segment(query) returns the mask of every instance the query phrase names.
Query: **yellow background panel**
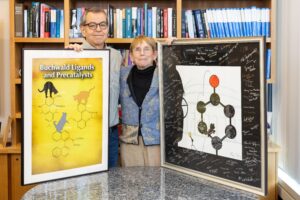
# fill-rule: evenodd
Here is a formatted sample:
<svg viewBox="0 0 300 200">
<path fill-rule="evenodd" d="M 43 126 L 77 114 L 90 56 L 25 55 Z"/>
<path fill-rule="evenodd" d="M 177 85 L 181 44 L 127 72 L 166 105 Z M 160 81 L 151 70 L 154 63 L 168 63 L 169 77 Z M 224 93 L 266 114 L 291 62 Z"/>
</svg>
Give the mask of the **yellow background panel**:
<svg viewBox="0 0 300 200">
<path fill-rule="evenodd" d="M 102 163 L 102 63 L 102 59 L 96 58 L 87 58 L 75 59 L 71 58 L 49 59 L 33 59 L 32 108 L 32 174 L 38 174 L 82 167 Z M 40 71 L 40 65 L 56 65 L 61 66 L 65 64 L 84 65 L 92 65 L 96 68 L 92 71 L 82 71 L 82 73 L 91 73 L 94 77 L 85 79 L 77 78 L 49 78 L 45 79 L 43 75 L 55 72 L 74 74 L 76 71 Z M 37 90 L 42 90 L 46 81 L 51 81 L 58 92 L 57 94 L 52 93 L 52 99 L 50 96 L 50 91 L 48 91 L 48 98 L 45 97 L 45 92 L 40 92 Z M 62 124 L 58 130 L 55 125 L 59 124 L 64 114 L 65 112 L 66 122 Z M 81 96 L 81 102 L 75 95 Z"/>
</svg>

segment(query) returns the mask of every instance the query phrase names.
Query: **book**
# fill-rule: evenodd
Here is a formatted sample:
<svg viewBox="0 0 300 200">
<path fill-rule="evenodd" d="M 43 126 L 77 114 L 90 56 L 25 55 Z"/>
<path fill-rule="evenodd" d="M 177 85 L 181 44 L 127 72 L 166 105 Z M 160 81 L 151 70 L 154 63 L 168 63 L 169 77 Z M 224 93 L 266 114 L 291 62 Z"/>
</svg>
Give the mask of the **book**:
<svg viewBox="0 0 300 200">
<path fill-rule="evenodd" d="M 44 36 L 45 38 L 49 38 L 50 36 L 50 17 L 51 19 L 50 12 L 50 8 L 45 8 L 45 14 L 44 12 L 45 17 L 44 28 Z"/>
<path fill-rule="evenodd" d="M 44 3 L 41 3 L 40 6 L 40 37 L 43 38 L 45 37 L 45 12 L 48 11 L 49 11 L 50 7 L 50 6 Z"/>
<path fill-rule="evenodd" d="M 114 14 L 113 16 L 114 7 L 110 4 L 108 4 L 107 11 L 108 20 L 108 24 L 109 28 L 108 37 L 113 38 L 114 36 L 114 24 L 113 26 L 114 20 Z"/>
<path fill-rule="evenodd" d="M 149 34 L 146 36 L 151 37 L 152 37 L 152 10 L 150 7 L 147 12 L 148 14 L 147 13 L 148 21 L 148 30 L 147 34 Z"/>
<path fill-rule="evenodd" d="M 32 8 L 29 8 L 28 11 L 27 25 L 28 29 L 28 35 L 27 33 L 28 37 L 32 37 L 33 35 L 33 31 L 32 33 L 33 28 L 33 24 L 32 13 Z"/>
<path fill-rule="evenodd" d="M 172 32 L 173 28 L 172 19 L 173 8 L 167 8 L 167 12 L 168 18 L 167 16 L 168 20 L 167 18 L 168 24 L 168 31 L 167 35 L 168 37 L 172 37 Z"/>
<path fill-rule="evenodd" d="M 152 19 L 152 37 L 155 38 L 157 37 L 157 7 L 152 7 L 152 15 L 151 13 Z"/>
<path fill-rule="evenodd" d="M 56 21 L 57 23 L 56 18 L 56 9 L 51 9 L 50 12 L 50 36 L 51 38 L 55 38 L 56 36 Z"/>
<path fill-rule="evenodd" d="M 24 10 L 23 7 L 23 3 L 16 3 L 15 6 L 15 37 L 22 37 L 24 36 L 23 31 L 23 25 L 24 21 L 23 16 L 24 18 L 23 13 L 24 15 L 23 10 Z"/>
<path fill-rule="evenodd" d="M 168 10 L 169 9 L 165 8 L 163 10 L 163 17 L 162 15 L 163 19 L 163 36 L 164 38 L 168 38 L 168 27 L 169 29 L 168 24 Z"/>
<path fill-rule="evenodd" d="M 270 79 L 271 77 L 271 49 L 267 49 L 266 54 L 266 79 Z"/>
<path fill-rule="evenodd" d="M 172 37 L 176 37 L 177 33 L 177 26 L 176 19 L 177 21 L 176 13 L 174 10 L 172 13 Z"/>
<path fill-rule="evenodd" d="M 60 38 L 64 38 L 64 11 L 62 10 L 60 10 Z"/>
<path fill-rule="evenodd" d="M 32 2 L 32 37 L 40 37 L 40 2 Z"/>
<path fill-rule="evenodd" d="M 132 9 L 130 8 L 126 8 L 125 10 L 126 14 L 125 18 L 126 18 L 125 25 L 126 29 L 125 27 L 125 38 L 132 38 Z"/>
<path fill-rule="evenodd" d="M 24 20 L 23 27 L 24 25 L 23 31 L 23 35 L 24 37 L 28 37 L 28 20 L 27 22 L 28 18 L 28 11 L 26 8 L 23 13 Z"/>
<path fill-rule="evenodd" d="M 56 9 L 56 38 L 60 38 L 60 9 Z M 80 36 L 81 35 L 80 30 L 78 27 L 79 31 Z"/>
<path fill-rule="evenodd" d="M 148 5 L 146 2 L 144 5 L 144 35 L 147 36 L 148 36 Z"/>
<path fill-rule="evenodd" d="M 195 20 L 196 30 L 196 34 L 198 38 L 205 38 L 204 28 L 203 27 L 203 23 L 201 15 L 201 10 L 199 9 L 191 11 L 193 12 L 193 15 Z"/>
<path fill-rule="evenodd" d="M 132 22 L 132 37 L 136 37 L 138 35 L 137 32 L 137 7 L 133 7 L 131 8 L 132 10 L 131 9 L 132 14 L 131 12 L 132 16 L 131 20 Z"/>
</svg>

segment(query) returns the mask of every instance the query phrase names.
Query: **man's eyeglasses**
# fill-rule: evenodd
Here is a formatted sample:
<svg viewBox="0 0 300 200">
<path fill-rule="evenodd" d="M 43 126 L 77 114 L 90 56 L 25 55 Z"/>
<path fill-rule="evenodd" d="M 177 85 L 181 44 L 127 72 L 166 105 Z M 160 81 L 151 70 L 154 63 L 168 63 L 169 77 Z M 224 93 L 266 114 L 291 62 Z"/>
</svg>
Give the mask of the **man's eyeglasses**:
<svg viewBox="0 0 300 200">
<path fill-rule="evenodd" d="M 107 22 L 103 22 L 99 23 L 89 22 L 91 23 L 84 24 L 84 26 L 88 26 L 88 28 L 92 30 L 96 30 L 99 25 L 99 27 L 102 31 L 103 30 L 107 29 L 108 25 Z"/>
</svg>

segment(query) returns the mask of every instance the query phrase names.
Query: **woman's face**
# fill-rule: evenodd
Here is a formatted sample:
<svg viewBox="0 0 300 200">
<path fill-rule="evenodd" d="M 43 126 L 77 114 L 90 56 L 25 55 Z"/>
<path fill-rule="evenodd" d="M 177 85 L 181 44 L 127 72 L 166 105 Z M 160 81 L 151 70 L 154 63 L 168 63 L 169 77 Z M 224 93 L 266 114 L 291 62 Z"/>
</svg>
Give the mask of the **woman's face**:
<svg viewBox="0 0 300 200">
<path fill-rule="evenodd" d="M 157 51 L 153 50 L 151 46 L 144 41 L 143 42 L 138 44 L 138 45 L 133 48 L 131 54 L 130 54 L 132 62 L 136 65 L 138 69 L 145 69 L 153 65 L 153 60 L 154 62 L 157 57 Z"/>
</svg>

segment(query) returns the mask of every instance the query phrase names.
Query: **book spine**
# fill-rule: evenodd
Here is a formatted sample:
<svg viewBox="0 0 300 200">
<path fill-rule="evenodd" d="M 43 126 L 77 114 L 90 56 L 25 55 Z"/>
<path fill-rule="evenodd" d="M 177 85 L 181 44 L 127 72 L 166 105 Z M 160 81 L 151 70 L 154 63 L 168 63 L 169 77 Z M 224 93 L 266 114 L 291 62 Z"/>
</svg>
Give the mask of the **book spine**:
<svg viewBox="0 0 300 200">
<path fill-rule="evenodd" d="M 266 23 L 265 27 L 266 31 L 265 30 L 266 34 L 266 37 L 270 37 L 271 36 L 270 33 L 270 10 L 268 7 L 265 12 Z"/>
<path fill-rule="evenodd" d="M 24 37 L 28 37 L 28 20 L 27 22 L 28 18 L 28 11 L 26 8 L 23 13 L 24 13 L 23 18 L 24 16 L 24 22 L 23 27 L 24 25 L 23 33 Z"/>
<path fill-rule="evenodd" d="M 31 8 L 27 11 L 29 12 L 28 15 L 28 37 L 32 37 L 33 35 L 32 31 L 33 29 L 33 25 L 32 12 L 32 8 Z"/>
<path fill-rule="evenodd" d="M 114 15 L 113 19 L 114 17 L 113 26 L 113 30 L 114 28 L 113 33 L 113 38 L 117 38 L 117 32 L 118 34 L 117 27 L 117 18 L 116 9 L 113 10 L 113 17 Z"/>
<path fill-rule="evenodd" d="M 50 19 L 50 36 L 51 38 L 55 38 L 56 36 L 56 11 L 55 9 L 51 9 L 50 14 L 51 12 Z"/>
<path fill-rule="evenodd" d="M 44 25 L 45 23 L 44 32 L 44 36 L 45 38 L 49 38 L 50 36 L 50 11 L 49 9 L 45 9 L 45 21 Z"/>
<path fill-rule="evenodd" d="M 131 19 L 132 25 L 132 37 L 136 37 L 138 35 L 137 32 L 137 7 L 133 7 L 131 8 L 132 16 L 132 21 Z"/>
<path fill-rule="evenodd" d="M 161 37 L 161 32 L 160 34 L 161 30 L 161 17 L 160 13 L 161 11 L 160 10 L 162 9 L 158 8 L 157 7 L 156 20 L 156 27 L 157 25 L 156 30 L 156 37 L 159 38 Z"/>
<path fill-rule="evenodd" d="M 64 38 L 64 11 L 62 10 L 60 10 L 60 38 Z"/>
<path fill-rule="evenodd" d="M 270 79 L 271 77 L 271 49 L 267 49 L 266 55 L 267 53 L 266 58 L 266 79 Z"/>
<path fill-rule="evenodd" d="M 146 36 L 151 37 L 152 37 L 152 9 L 148 9 L 148 10 L 147 13 L 148 11 L 147 17 L 148 15 L 148 35 Z"/>
<path fill-rule="evenodd" d="M 126 38 L 132 38 L 132 17 L 131 8 L 126 8 L 126 31 L 125 35 L 126 33 Z"/>
<path fill-rule="evenodd" d="M 82 14 L 82 8 L 77 8 L 76 11 L 76 24 L 74 28 L 75 28 L 74 34 L 75 33 L 74 37 L 77 38 L 81 37 L 80 25 L 80 21 Z M 59 16 L 56 16 L 57 19 L 59 19 Z M 55 21 L 58 22 L 58 21 L 59 20 Z"/>
<path fill-rule="evenodd" d="M 23 13 L 23 3 L 16 3 L 15 6 L 15 37 L 21 37 L 25 36 L 23 34 L 23 22 L 24 24 L 23 16 L 24 18 Z"/>
<path fill-rule="evenodd" d="M 168 38 L 168 10 L 169 9 L 165 8 L 163 10 L 163 36 L 164 38 Z"/>
<path fill-rule="evenodd" d="M 173 9 L 171 8 L 167 8 L 168 14 L 168 37 L 172 37 L 172 32 L 173 28 L 172 23 L 172 17 Z"/>
<path fill-rule="evenodd" d="M 157 7 L 152 7 L 152 37 L 155 38 L 157 37 Z"/>
<path fill-rule="evenodd" d="M 176 16 L 176 12 L 173 11 L 172 14 L 172 37 L 176 37 L 177 35 L 177 27 L 176 18 L 177 20 Z"/>
<path fill-rule="evenodd" d="M 125 38 L 126 38 L 126 11 L 124 7 L 122 10 L 122 37 Z"/>
<path fill-rule="evenodd" d="M 145 21 L 144 26 L 145 29 L 144 30 L 144 35 L 146 35 L 147 37 L 148 33 L 148 5 L 146 2 L 144 5 L 144 23 Z"/>
<path fill-rule="evenodd" d="M 137 35 L 141 35 L 141 8 L 137 8 Z"/>
<path fill-rule="evenodd" d="M 39 37 L 39 31 L 40 33 L 39 29 L 40 25 L 39 19 L 40 21 L 40 3 L 38 2 L 32 2 L 32 4 L 33 12 L 32 10 L 33 27 L 32 29 L 33 37 Z"/>
<path fill-rule="evenodd" d="M 44 34 L 45 30 L 44 31 L 45 24 L 44 26 L 45 20 L 45 10 L 46 4 L 42 3 L 40 5 L 40 37 L 43 38 L 44 38 Z"/>
</svg>

